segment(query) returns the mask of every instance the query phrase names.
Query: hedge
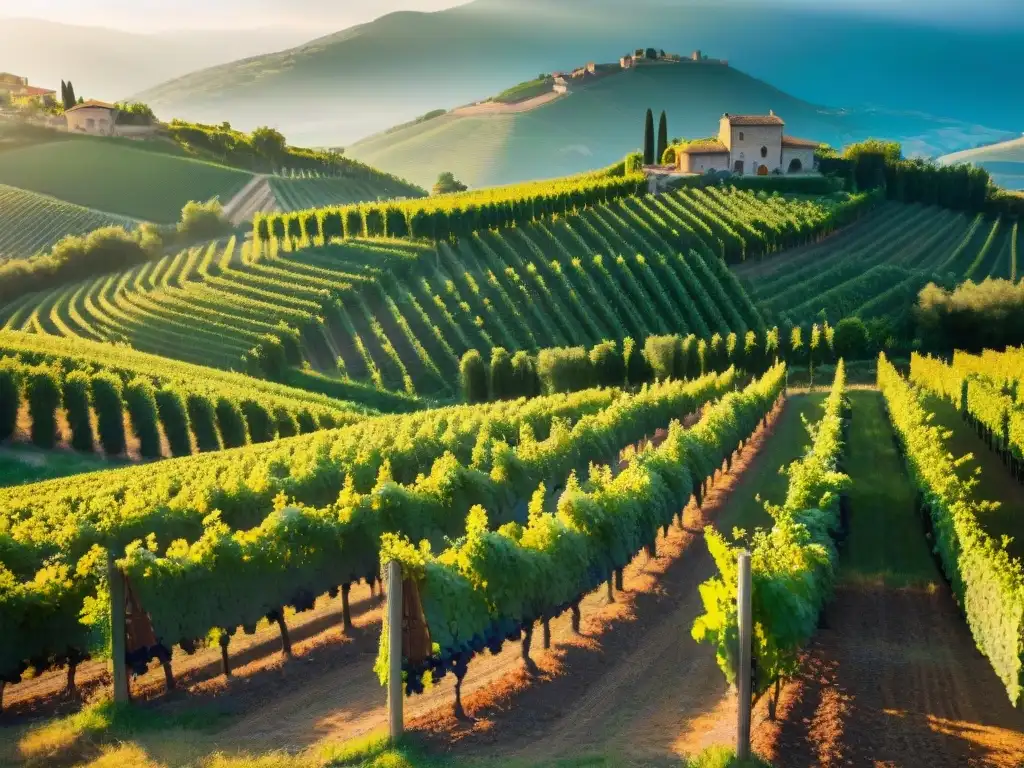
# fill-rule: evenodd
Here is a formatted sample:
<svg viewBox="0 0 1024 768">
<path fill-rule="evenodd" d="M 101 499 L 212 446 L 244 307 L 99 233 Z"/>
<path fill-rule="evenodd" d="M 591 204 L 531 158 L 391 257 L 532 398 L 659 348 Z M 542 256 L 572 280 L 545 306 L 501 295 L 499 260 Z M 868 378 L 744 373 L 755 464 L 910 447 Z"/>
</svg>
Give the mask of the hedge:
<svg viewBox="0 0 1024 768">
<path fill-rule="evenodd" d="M 234 448 L 246 445 L 247 441 L 247 434 L 245 421 L 238 403 L 231 399 L 222 396 L 218 399 L 216 407 L 216 417 L 222 440 L 225 448 Z"/>
<path fill-rule="evenodd" d="M 9 438 L 15 433 L 21 400 L 21 381 L 22 366 L 13 358 L 2 358 L 0 362 L 0 442 Z"/>
<path fill-rule="evenodd" d="M 262 443 L 274 440 L 277 435 L 277 426 L 272 413 L 260 403 L 250 399 L 242 401 L 241 407 L 252 443 Z"/>
<path fill-rule="evenodd" d="M 275 410 L 274 416 L 279 437 L 284 438 L 295 436 L 299 434 L 299 425 L 295 416 L 283 406 L 278 406 Z"/>
<path fill-rule="evenodd" d="M 484 363 L 479 351 L 472 349 L 463 354 L 460 364 L 460 379 L 464 398 L 469 403 L 477 403 L 486 402 L 488 397 L 488 374 Z"/>
</svg>

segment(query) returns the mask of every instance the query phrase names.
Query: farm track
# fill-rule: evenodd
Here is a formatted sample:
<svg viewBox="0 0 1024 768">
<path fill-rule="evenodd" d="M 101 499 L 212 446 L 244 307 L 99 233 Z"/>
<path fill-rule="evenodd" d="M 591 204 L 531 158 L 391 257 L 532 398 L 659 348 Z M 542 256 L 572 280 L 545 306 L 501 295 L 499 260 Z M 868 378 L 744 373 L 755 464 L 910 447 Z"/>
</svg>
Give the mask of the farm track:
<svg viewBox="0 0 1024 768">
<path fill-rule="evenodd" d="M 843 585 L 826 613 L 827 628 L 819 630 L 797 680 L 784 688 L 777 724 L 765 720 L 763 703 L 758 709 L 755 746 L 779 768 L 855 766 L 927 766 L 931 768 L 961 768 L 965 766 L 1019 767 L 1024 759 L 1024 713 L 1011 708 L 1004 690 L 975 643 L 945 584 L 938 589 Z"/>
</svg>

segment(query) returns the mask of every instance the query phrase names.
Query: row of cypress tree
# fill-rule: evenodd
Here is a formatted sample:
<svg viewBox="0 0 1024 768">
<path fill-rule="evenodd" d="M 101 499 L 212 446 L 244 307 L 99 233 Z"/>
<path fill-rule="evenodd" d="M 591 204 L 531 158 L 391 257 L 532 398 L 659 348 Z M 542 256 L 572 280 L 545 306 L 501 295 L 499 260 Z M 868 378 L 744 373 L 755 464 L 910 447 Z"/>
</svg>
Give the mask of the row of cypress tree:
<svg viewBox="0 0 1024 768">
<path fill-rule="evenodd" d="M 669 145 L 667 118 L 665 111 L 661 112 L 658 129 L 657 140 L 655 140 L 653 111 L 648 108 L 645 118 L 643 160 L 644 165 L 654 165 L 661 162 Z"/>
<path fill-rule="evenodd" d="M 306 408 L 295 413 L 282 406 L 272 408 L 255 399 L 238 400 L 225 396 L 215 397 L 199 392 L 184 392 L 172 387 L 157 388 L 149 378 L 138 377 L 126 382 L 112 372 L 75 370 L 66 373 L 59 367 L 45 364 L 29 365 L 13 357 L 0 358 L 0 442 L 15 435 L 21 405 L 27 405 L 32 443 L 41 448 L 52 449 L 60 442 L 58 414 L 62 407 L 69 427 L 71 446 L 77 451 L 92 452 L 97 442 L 107 456 L 124 456 L 127 451 L 126 419 L 139 444 L 139 455 L 152 460 L 163 456 L 161 428 L 172 456 L 192 455 L 194 449 L 205 452 L 274 440 L 337 426 L 328 413 L 318 418 Z"/>
</svg>

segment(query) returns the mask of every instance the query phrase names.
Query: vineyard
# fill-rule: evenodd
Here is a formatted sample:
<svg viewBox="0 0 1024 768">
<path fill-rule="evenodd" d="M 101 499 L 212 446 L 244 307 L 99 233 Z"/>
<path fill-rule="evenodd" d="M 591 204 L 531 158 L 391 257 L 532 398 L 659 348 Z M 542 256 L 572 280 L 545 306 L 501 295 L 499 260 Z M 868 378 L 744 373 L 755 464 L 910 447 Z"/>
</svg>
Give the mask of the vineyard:
<svg viewBox="0 0 1024 768">
<path fill-rule="evenodd" d="M 0 608 L 0 622 L 8 628 L 0 664 L 4 680 L 15 683 L 30 660 L 35 667 L 82 657 L 92 648 L 89 627 L 75 624 L 87 599 L 103 586 L 98 576 L 103 550 L 125 554 L 121 563 L 166 646 L 179 642 L 189 645 L 219 627 L 230 635 L 239 624 L 251 628 L 265 615 L 284 625 L 283 606 L 308 609 L 316 596 L 365 578 L 373 580 L 379 569 L 376 541 L 386 532 L 439 542 L 460 532 L 472 507 L 484 504 L 498 520 L 524 520 L 525 500 L 545 481 L 557 490 L 574 472 L 585 478 L 589 464 L 615 459 L 620 449 L 734 388 L 738 375 L 732 371 L 645 388 L 634 395 L 603 389 L 488 406 L 467 406 L 398 417 L 373 417 L 346 428 L 255 447 L 87 476 L 73 486 L 60 481 L 0 491 L 0 530 L 7 530 L 2 565 L 6 580 L 15 585 Z M 768 376 L 776 394 L 784 379 L 778 366 Z"/>
<path fill-rule="evenodd" d="M 6 186 L 0 184 L 0 263 L 8 259 L 27 257 L 48 250 L 66 235 L 83 235 L 102 227 L 116 225 L 132 230 L 138 222 L 129 218 L 100 212 L 68 203 L 46 196 Z"/>
<path fill-rule="evenodd" d="M 139 149 L 119 143 L 81 138 L 71 140 L 35 145 L 3 152 L 0 156 L 0 183 L 49 196 L 77 205 L 116 215 L 160 223 L 176 223 L 184 205 L 193 200 L 203 202 L 217 196 L 224 204 L 252 178 L 250 174 L 239 170 L 161 152 Z"/>
<path fill-rule="evenodd" d="M 309 362 L 314 370 L 384 390 L 444 397 L 456 396 L 460 358 L 474 348 L 489 359 L 492 348 L 533 351 L 552 346 L 593 346 L 603 341 L 675 333 L 706 339 L 764 331 L 764 322 L 720 257 L 737 260 L 813 240 L 859 211 L 865 199 L 804 201 L 711 189 L 641 197 L 628 196 L 555 212 L 553 199 L 517 227 L 497 229 L 482 224 L 456 240 L 429 241 L 365 236 L 373 208 L 348 210 L 360 215 L 360 234 L 343 240 L 315 235 L 310 215 L 279 217 L 293 237 L 190 250 L 119 274 L 105 276 L 22 299 L 0 309 L 0 322 L 8 329 L 101 341 L 125 341 L 138 349 L 200 364 L 281 377 L 281 367 Z M 415 221 L 422 203 L 404 203 Z M 497 217 L 508 215 L 489 203 L 483 207 Z M 316 219 L 327 232 L 326 212 Z M 525 217 L 525 203 L 514 214 Z"/>
<path fill-rule="evenodd" d="M 408 197 L 419 197 L 422 193 L 412 186 L 386 174 L 381 174 L 367 178 L 327 175 L 309 171 L 296 171 L 292 173 L 283 172 L 279 175 L 269 177 L 271 187 L 280 208 L 287 212 L 360 202 Z"/>
<path fill-rule="evenodd" d="M 28 421 L 27 436 L 38 448 L 51 449 L 65 441 L 60 419 L 67 423 L 67 444 L 81 452 L 102 451 L 108 458 L 126 454 L 129 434 L 139 441 L 138 455 L 145 459 L 178 456 L 268 441 L 355 422 L 362 417 L 350 404 L 301 390 L 237 374 L 199 367 L 111 345 L 14 332 L 0 332 L 0 391 L 4 402 L 0 441 L 17 435 L 19 421 Z"/>
<path fill-rule="evenodd" d="M 736 270 L 767 320 L 789 317 L 795 321 L 822 313 L 833 323 L 852 314 L 866 319 L 899 317 L 916 299 L 918 292 L 930 281 L 945 282 L 950 276 L 957 282 L 969 279 L 978 282 L 988 277 L 1018 280 L 1021 268 L 1017 260 L 1023 246 L 1020 223 L 1010 219 L 991 218 L 934 207 L 888 203 L 829 240 L 760 264 L 743 265 Z"/>
</svg>

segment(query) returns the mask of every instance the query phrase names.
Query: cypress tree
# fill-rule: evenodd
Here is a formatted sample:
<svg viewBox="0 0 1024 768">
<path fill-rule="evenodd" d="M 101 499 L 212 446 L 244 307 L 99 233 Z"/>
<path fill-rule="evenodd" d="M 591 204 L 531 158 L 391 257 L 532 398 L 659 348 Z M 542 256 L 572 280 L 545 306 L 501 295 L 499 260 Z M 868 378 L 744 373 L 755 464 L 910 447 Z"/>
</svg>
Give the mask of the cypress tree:
<svg viewBox="0 0 1024 768">
<path fill-rule="evenodd" d="M 657 141 L 657 145 L 655 158 L 657 163 L 661 163 L 665 152 L 668 147 L 668 137 L 667 118 L 666 113 L 662 111 L 660 117 Z"/>
<path fill-rule="evenodd" d="M 50 449 L 54 447 L 58 438 L 56 413 L 61 401 L 61 388 L 58 372 L 48 365 L 40 365 L 29 369 L 26 378 L 26 397 L 28 401 L 31 420 L 31 437 L 33 444 L 41 448 Z"/>
<path fill-rule="evenodd" d="M 62 79 L 61 84 L 61 102 L 64 107 L 67 108 L 67 101 L 68 103 L 67 94 L 67 86 L 66 82 Z"/>
<path fill-rule="evenodd" d="M 645 116 L 643 163 L 645 165 L 650 165 L 654 164 L 655 144 L 653 113 L 651 109 L 648 109 Z"/>
<path fill-rule="evenodd" d="M 78 103 L 72 82 L 69 80 L 67 83 L 67 101 L 66 108 L 70 108 L 74 106 Z"/>
<path fill-rule="evenodd" d="M 93 451 L 93 433 L 90 417 L 90 405 L 89 396 L 90 388 L 88 375 L 82 371 L 77 370 L 69 373 L 64 380 L 63 395 L 64 407 L 72 435 L 71 442 L 74 449 L 79 451 L 88 452 Z"/>
<path fill-rule="evenodd" d="M 21 402 L 21 367 L 15 358 L 1 358 L 0 363 L 0 441 L 6 440 L 14 434 Z"/>
<path fill-rule="evenodd" d="M 174 389 L 162 389 L 156 392 L 155 397 L 159 418 L 167 438 L 172 456 L 176 457 L 190 455 L 192 450 L 188 414 L 183 396 Z"/>
<path fill-rule="evenodd" d="M 93 376 L 91 381 L 93 402 L 97 415 L 100 441 L 106 454 L 111 457 L 125 454 L 126 446 L 124 423 L 124 406 L 122 381 L 116 376 L 109 373 L 100 373 Z"/>
</svg>

